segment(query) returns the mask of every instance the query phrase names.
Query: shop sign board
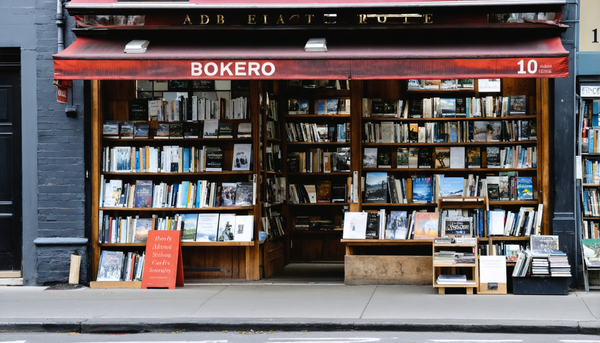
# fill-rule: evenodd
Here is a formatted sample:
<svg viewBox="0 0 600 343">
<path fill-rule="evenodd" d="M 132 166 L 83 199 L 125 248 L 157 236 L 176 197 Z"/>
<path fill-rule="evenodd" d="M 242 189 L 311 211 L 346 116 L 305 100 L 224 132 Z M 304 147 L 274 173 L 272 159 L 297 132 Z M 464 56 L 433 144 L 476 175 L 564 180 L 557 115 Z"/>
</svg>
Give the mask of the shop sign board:
<svg viewBox="0 0 600 343">
<path fill-rule="evenodd" d="M 68 87 L 66 87 L 61 85 L 57 85 L 56 87 L 57 91 L 57 101 L 60 103 L 68 103 Z"/>
<path fill-rule="evenodd" d="M 579 51 L 581 52 L 585 51 L 600 52 L 600 32 L 598 32 L 600 27 L 600 0 L 580 0 L 580 14 L 579 37 Z"/>
<path fill-rule="evenodd" d="M 173 289 L 177 286 L 183 286 L 183 269 L 180 238 L 181 231 L 177 230 L 149 230 L 147 239 L 143 275 L 141 289 L 154 288 L 166 288 Z"/>
<path fill-rule="evenodd" d="M 581 85 L 580 90 L 580 95 L 583 97 L 600 97 L 600 86 Z"/>
</svg>

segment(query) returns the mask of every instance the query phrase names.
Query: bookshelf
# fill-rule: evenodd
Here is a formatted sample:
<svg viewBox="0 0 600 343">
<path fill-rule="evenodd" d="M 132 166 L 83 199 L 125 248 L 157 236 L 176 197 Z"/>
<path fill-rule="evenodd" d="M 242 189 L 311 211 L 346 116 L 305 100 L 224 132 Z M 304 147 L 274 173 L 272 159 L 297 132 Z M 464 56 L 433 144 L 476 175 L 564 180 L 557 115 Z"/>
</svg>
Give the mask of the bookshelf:
<svg viewBox="0 0 600 343">
<path fill-rule="evenodd" d="M 593 257 L 600 244 L 600 212 L 598 208 L 598 197 L 600 193 L 600 179 L 597 173 L 597 168 L 600 161 L 600 151 L 598 141 L 600 130 L 598 130 L 598 119 L 600 103 L 597 99 L 581 97 L 579 102 L 578 129 L 578 137 L 577 154 L 581 164 L 581 173 L 579 182 L 581 221 L 582 262 L 583 280 L 585 290 L 600 289 L 600 285 L 590 285 L 590 273 L 596 273 L 600 271 L 600 263 Z"/>
<path fill-rule="evenodd" d="M 281 97 L 284 119 L 282 127 L 284 154 L 286 162 L 283 169 L 288 181 L 288 201 L 285 207 L 289 218 L 287 225 L 290 238 L 290 261 L 302 262 L 315 261 L 342 261 L 344 256 L 344 245 L 340 242 L 341 234 L 341 222 L 344 210 L 348 210 L 350 202 L 350 191 L 353 162 L 351 151 L 352 144 L 351 115 L 355 104 L 351 101 L 350 81 L 332 81 L 328 84 L 301 84 L 293 82 L 282 82 Z"/>
<path fill-rule="evenodd" d="M 217 241 L 189 238 L 181 243 L 184 262 L 184 275 L 187 280 L 216 279 L 229 279 L 256 280 L 260 279 L 258 234 L 260 219 L 260 209 L 253 183 L 258 181 L 259 141 L 253 133 L 259 128 L 258 87 L 256 83 L 234 81 L 224 85 L 222 81 L 203 82 L 179 81 L 174 83 L 151 81 L 92 81 L 92 194 L 92 220 L 93 279 L 96 280 L 102 251 L 118 251 L 144 253 L 145 243 L 135 236 L 135 221 L 146 220 L 156 228 L 173 229 L 176 217 L 183 218 L 181 228 L 185 236 L 186 219 L 208 214 L 246 216 L 252 228 L 246 241 Z M 113 138 L 103 134 L 103 123 L 108 120 L 118 121 L 120 125 L 132 119 L 132 102 L 143 103 L 156 98 L 168 99 L 170 106 L 186 98 L 191 102 L 186 107 L 187 117 L 150 118 L 134 121 L 147 125 L 147 131 L 144 138 L 130 137 Z M 154 192 L 161 186 L 169 195 L 157 197 L 158 193 L 152 193 L 152 201 L 142 207 L 136 203 L 137 197 L 131 186 L 136 185 L 139 191 L 140 180 L 151 184 Z M 107 185 L 113 180 L 122 185 L 123 205 L 105 204 Z M 93 282 L 94 287 L 107 288 L 140 287 L 136 281 L 119 281 L 115 282 Z M 219 118 L 217 137 L 207 139 L 208 118 Z M 126 164 L 113 163 L 120 152 L 128 150 L 130 159 Z M 228 197 L 225 191 L 231 185 L 240 190 L 240 198 Z M 200 99 L 213 101 L 205 107 L 204 117 L 200 117 Z M 206 199 L 193 189 L 212 189 L 212 195 L 206 191 Z M 193 102 L 197 105 L 198 118 L 191 118 Z M 109 218 L 124 218 L 118 231 L 114 221 Z M 186 187 L 189 193 L 187 200 L 175 194 L 183 194 Z M 168 128 L 179 127 L 184 129 L 181 134 Z M 209 150 L 202 147 L 215 148 L 215 155 L 210 155 Z M 169 107 L 170 115 L 174 114 L 174 107 Z M 188 129 L 196 124 L 196 132 Z M 126 190 L 131 190 L 128 202 Z M 169 137 L 164 138 L 166 126 Z M 178 185 L 180 190 L 176 193 L 174 185 Z"/>
<path fill-rule="evenodd" d="M 447 288 L 465 288 L 467 294 L 472 294 L 476 290 L 479 283 L 478 274 L 478 265 L 477 248 L 476 243 L 472 244 L 463 244 L 451 243 L 437 244 L 434 242 L 432 246 L 433 250 L 433 287 L 437 289 L 440 294 L 445 294 Z M 459 260 L 471 254 L 470 262 Z M 464 279 L 456 278 L 463 275 Z"/>
</svg>

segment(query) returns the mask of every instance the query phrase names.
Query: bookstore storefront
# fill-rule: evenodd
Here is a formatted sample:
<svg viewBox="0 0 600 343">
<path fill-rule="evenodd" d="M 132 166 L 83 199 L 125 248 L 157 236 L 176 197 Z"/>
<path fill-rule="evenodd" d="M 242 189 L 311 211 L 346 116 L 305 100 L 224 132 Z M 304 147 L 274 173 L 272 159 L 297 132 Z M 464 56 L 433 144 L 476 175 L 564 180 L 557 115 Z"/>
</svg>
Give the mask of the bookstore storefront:
<svg viewBox="0 0 600 343">
<path fill-rule="evenodd" d="M 54 58 L 56 80 L 86 80 L 91 97 L 90 115 L 92 202 L 92 278 L 98 287 L 109 287 L 107 280 L 139 287 L 148 230 L 180 230 L 185 280 L 255 280 L 268 277 L 293 262 L 344 262 L 346 284 L 387 283 L 430 284 L 449 272 L 436 262 L 434 237 L 469 238 L 470 254 L 503 257 L 508 275 L 531 275 L 516 262 L 519 252 L 529 246 L 531 236 L 550 235 L 549 196 L 550 127 L 553 78 L 568 77 L 568 52 L 562 47 L 561 1 L 528 1 L 517 6 L 507 0 L 464 3 L 460 1 L 377 1 L 368 3 L 328 1 L 288 1 L 278 5 L 243 0 L 208 4 L 203 1 L 141 2 L 72 0 L 67 7 L 78 23 L 75 42 Z M 466 269 L 467 291 L 481 292 L 477 259 Z M 121 273 L 112 274 L 103 268 L 119 259 Z M 377 268 L 384 265 L 405 268 L 401 273 L 393 268 Z M 449 196 L 461 198 L 453 202 L 443 202 Z"/>
</svg>

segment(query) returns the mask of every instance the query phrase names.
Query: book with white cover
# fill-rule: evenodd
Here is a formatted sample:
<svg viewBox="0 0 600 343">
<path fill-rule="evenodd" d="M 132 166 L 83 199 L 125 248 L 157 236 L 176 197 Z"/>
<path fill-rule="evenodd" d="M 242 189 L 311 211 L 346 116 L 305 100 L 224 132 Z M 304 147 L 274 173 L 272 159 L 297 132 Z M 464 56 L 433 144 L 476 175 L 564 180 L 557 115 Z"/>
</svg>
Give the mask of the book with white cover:
<svg viewBox="0 0 600 343">
<path fill-rule="evenodd" d="M 234 239 L 233 227 L 234 227 L 236 219 L 236 214 L 230 213 L 221 213 L 219 216 L 219 223 L 217 237 L 217 241 L 233 241 Z"/>
<path fill-rule="evenodd" d="M 246 171 L 250 170 L 250 167 L 252 159 L 252 144 L 234 144 L 232 167 L 233 171 L 245 170 Z"/>
<path fill-rule="evenodd" d="M 367 216 L 368 216 L 367 212 L 344 212 L 343 239 L 366 239 Z"/>
<path fill-rule="evenodd" d="M 247 242 L 252 241 L 253 237 L 254 225 L 254 215 L 237 215 L 235 218 L 235 225 L 233 230 L 234 232 L 234 241 L 238 241 Z"/>
<path fill-rule="evenodd" d="M 212 242 L 216 241 L 219 219 L 219 213 L 199 213 L 197 222 L 196 239 L 197 242 Z"/>
</svg>

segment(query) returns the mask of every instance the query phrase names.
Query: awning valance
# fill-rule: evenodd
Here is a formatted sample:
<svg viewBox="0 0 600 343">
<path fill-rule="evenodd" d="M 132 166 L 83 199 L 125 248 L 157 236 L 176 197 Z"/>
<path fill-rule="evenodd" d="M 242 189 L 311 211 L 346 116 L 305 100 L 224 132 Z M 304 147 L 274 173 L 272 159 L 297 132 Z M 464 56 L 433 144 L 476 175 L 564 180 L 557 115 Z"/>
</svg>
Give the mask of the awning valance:
<svg viewBox="0 0 600 343">
<path fill-rule="evenodd" d="M 274 43 L 267 40 L 263 43 L 249 42 L 234 42 L 204 43 L 202 39 L 184 42 L 151 40 L 146 52 L 137 54 L 124 53 L 124 48 L 129 41 L 80 37 L 61 53 L 54 55 L 55 79 L 72 79 L 97 80 L 120 79 L 155 80 L 196 79 L 401 79 L 428 78 L 438 79 L 451 78 L 500 78 L 513 77 L 552 78 L 568 76 L 568 53 L 563 47 L 559 37 L 513 40 L 509 41 L 460 39 L 440 42 L 424 41 L 363 41 L 328 42 L 326 52 L 305 52 L 303 44 L 296 42 Z"/>
</svg>

